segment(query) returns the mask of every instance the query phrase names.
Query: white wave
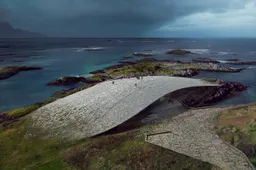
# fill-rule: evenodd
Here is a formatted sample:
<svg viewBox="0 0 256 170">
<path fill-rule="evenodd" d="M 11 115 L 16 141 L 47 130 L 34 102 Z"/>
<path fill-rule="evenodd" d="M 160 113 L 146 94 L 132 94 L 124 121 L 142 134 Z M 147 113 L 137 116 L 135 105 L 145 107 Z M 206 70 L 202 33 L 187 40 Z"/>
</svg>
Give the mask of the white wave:
<svg viewBox="0 0 256 170">
<path fill-rule="evenodd" d="M 214 52 L 214 54 L 219 55 L 238 55 L 238 53 L 230 52 Z"/>
<path fill-rule="evenodd" d="M 250 52 L 248 53 L 250 54 L 256 54 L 256 51 L 252 51 Z"/>
<path fill-rule="evenodd" d="M 217 60 L 218 62 L 226 64 L 224 63 L 228 63 L 228 61 L 222 60 Z"/>
<path fill-rule="evenodd" d="M 81 48 L 76 48 L 76 52 L 90 51 L 101 51 L 107 49 L 104 47 L 83 47 Z"/>
<path fill-rule="evenodd" d="M 193 53 L 200 54 L 205 54 L 210 52 L 210 50 L 208 49 L 184 49 L 190 51 Z"/>
<path fill-rule="evenodd" d="M 256 66 L 250 66 L 249 69 L 255 69 L 256 67 Z"/>
</svg>

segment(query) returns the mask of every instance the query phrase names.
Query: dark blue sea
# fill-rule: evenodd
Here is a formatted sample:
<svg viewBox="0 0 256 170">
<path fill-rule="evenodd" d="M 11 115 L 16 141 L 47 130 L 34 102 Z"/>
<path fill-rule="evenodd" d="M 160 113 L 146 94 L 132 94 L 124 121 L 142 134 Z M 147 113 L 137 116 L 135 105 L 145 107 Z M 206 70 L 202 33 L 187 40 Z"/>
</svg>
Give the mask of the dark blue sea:
<svg viewBox="0 0 256 170">
<path fill-rule="evenodd" d="M 7 53 L 12 53 L 16 55 L 6 55 L 0 56 L 0 67 L 21 65 L 30 66 L 38 66 L 43 68 L 43 70 L 22 72 L 8 79 L 0 80 L 0 112 L 29 105 L 37 102 L 41 102 L 47 99 L 55 92 L 64 89 L 72 88 L 73 87 L 52 87 L 45 85 L 52 80 L 64 76 L 78 76 L 76 75 L 90 76 L 89 72 L 115 64 L 122 60 L 122 58 L 135 52 L 142 52 L 145 50 L 153 50 L 154 58 L 159 59 L 171 59 L 185 61 L 190 61 L 194 58 L 201 57 L 207 57 L 220 60 L 231 59 L 239 59 L 247 61 L 256 60 L 256 39 L 120 39 L 86 39 L 64 38 L 48 38 L 44 39 L 0 39 L 0 54 Z M 244 65 L 246 66 L 231 66 L 234 67 L 243 67 L 248 68 L 244 71 L 239 73 L 201 73 L 198 77 L 209 77 L 218 78 L 224 80 L 240 82 L 249 86 L 248 90 L 244 92 L 240 95 L 219 103 L 220 105 L 247 103 L 256 101 L 256 66 Z M 179 49 L 177 48 L 192 50 L 194 54 L 183 56 L 166 55 L 165 52 L 170 49 Z M 103 51 L 83 51 L 82 48 L 87 46 L 102 47 L 107 49 Z"/>
</svg>

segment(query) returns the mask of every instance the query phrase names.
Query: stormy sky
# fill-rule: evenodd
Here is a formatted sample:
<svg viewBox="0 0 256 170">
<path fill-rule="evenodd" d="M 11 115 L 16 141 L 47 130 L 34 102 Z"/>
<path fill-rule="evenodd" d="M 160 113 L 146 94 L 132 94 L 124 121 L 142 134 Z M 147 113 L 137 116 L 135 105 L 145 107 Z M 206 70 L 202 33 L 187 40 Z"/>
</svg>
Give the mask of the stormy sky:
<svg viewBox="0 0 256 170">
<path fill-rule="evenodd" d="M 256 37 L 256 0 L 0 0 L 0 19 L 8 21 L 15 27 L 37 32 L 40 32 L 50 36 L 94 37 L 187 37 Z"/>
</svg>

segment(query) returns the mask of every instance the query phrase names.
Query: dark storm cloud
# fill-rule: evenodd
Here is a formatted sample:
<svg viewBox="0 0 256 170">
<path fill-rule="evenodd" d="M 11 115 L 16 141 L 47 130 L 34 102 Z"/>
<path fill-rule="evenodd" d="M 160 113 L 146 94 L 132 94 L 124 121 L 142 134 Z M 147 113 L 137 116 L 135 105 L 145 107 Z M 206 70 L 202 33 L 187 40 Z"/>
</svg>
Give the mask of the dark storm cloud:
<svg viewBox="0 0 256 170">
<path fill-rule="evenodd" d="M 194 13 L 207 11 L 216 12 L 223 12 L 235 8 L 240 8 L 244 6 L 247 0 L 194 0 L 113 0 L 35 0 L 2 0 L 0 3 L 0 7 L 2 6 L 11 11 L 7 18 L 16 26 L 45 33 L 50 35 L 61 36 L 134 36 L 142 36 L 149 33 L 154 30 L 183 16 L 189 15 Z"/>
</svg>

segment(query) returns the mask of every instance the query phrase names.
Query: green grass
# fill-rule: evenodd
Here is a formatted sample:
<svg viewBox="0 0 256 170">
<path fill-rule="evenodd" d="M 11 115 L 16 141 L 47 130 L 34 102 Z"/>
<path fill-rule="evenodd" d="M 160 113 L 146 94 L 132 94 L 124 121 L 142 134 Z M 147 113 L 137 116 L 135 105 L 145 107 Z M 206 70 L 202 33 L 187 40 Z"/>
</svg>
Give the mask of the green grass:
<svg viewBox="0 0 256 170">
<path fill-rule="evenodd" d="M 253 157 L 255 159 L 251 162 L 255 164 L 255 160 L 256 154 L 253 154 L 253 152 L 247 152 L 249 151 L 253 149 L 253 148 L 256 144 L 256 106 L 254 105 L 249 105 L 249 106 L 228 110 L 223 112 L 219 114 L 218 118 L 216 120 L 216 130 L 219 135 L 221 139 L 231 144 L 236 147 L 242 151 L 249 157 Z"/>
<path fill-rule="evenodd" d="M 56 139 L 50 139 L 46 140 L 36 136 L 34 136 L 32 131 L 27 131 L 27 126 L 28 120 L 24 118 L 10 125 L 8 128 L 0 130 L 0 165 L 1 169 L 6 170 L 22 169 L 29 168 L 33 167 L 40 164 L 44 162 L 48 162 L 56 157 L 62 149 L 66 148 L 69 145 L 66 143 L 64 143 Z"/>
<path fill-rule="evenodd" d="M 16 118 L 24 116 L 36 110 L 42 106 L 39 104 L 36 104 L 26 107 L 12 110 L 4 113 L 6 117 L 7 116 L 9 118 Z"/>
<path fill-rule="evenodd" d="M 249 159 L 252 163 L 255 167 L 256 165 L 256 157 L 249 157 Z"/>
<path fill-rule="evenodd" d="M 144 141 L 144 136 L 138 131 L 134 132 L 117 134 L 115 135 L 103 136 L 86 140 L 83 144 L 73 147 L 63 154 L 65 160 L 68 164 L 73 166 L 78 169 L 95 170 L 101 170 L 105 169 L 108 170 L 112 169 L 123 170 L 138 170 L 142 169 L 153 170 L 164 170 L 168 169 L 173 170 L 182 169 L 186 169 L 186 168 L 198 170 L 203 169 L 210 169 L 213 167 L 208 164 L 168 150 L 149 144 Z"/>
<path fill-rule="evenodd" d="M 105 81 L 111 79 L 111 77 L 110 76 L 100 75 L 96 75 L 98 74 L 94 75 L 90 77 L 86 78 L 87 80 L 94 81 L 100 81 L 98 82 Z"/>
<path fill-rule="evenodd" d="M 140 62 L 138 63 L 133 65 L 121 67 L 122 68 L 117 68 L 113 69 L 113 68 L 107 70 L 107 73 L 112 76 L 124 76 L 141 75 L 146 75 L 150 73 L 151 73 L 154 75 L 173 75 L 179 73 L 179 71 L 169 68 L 164 64 L 159 62 Z"/>
<path fill-rule="evenodd" d="M 44 164 L 40 165 L 30 168 L 32 170 L 75 170 L 75 169 L 70 167 L 59 158 L 57 158 L 53 160 Z"/>
</svg>

